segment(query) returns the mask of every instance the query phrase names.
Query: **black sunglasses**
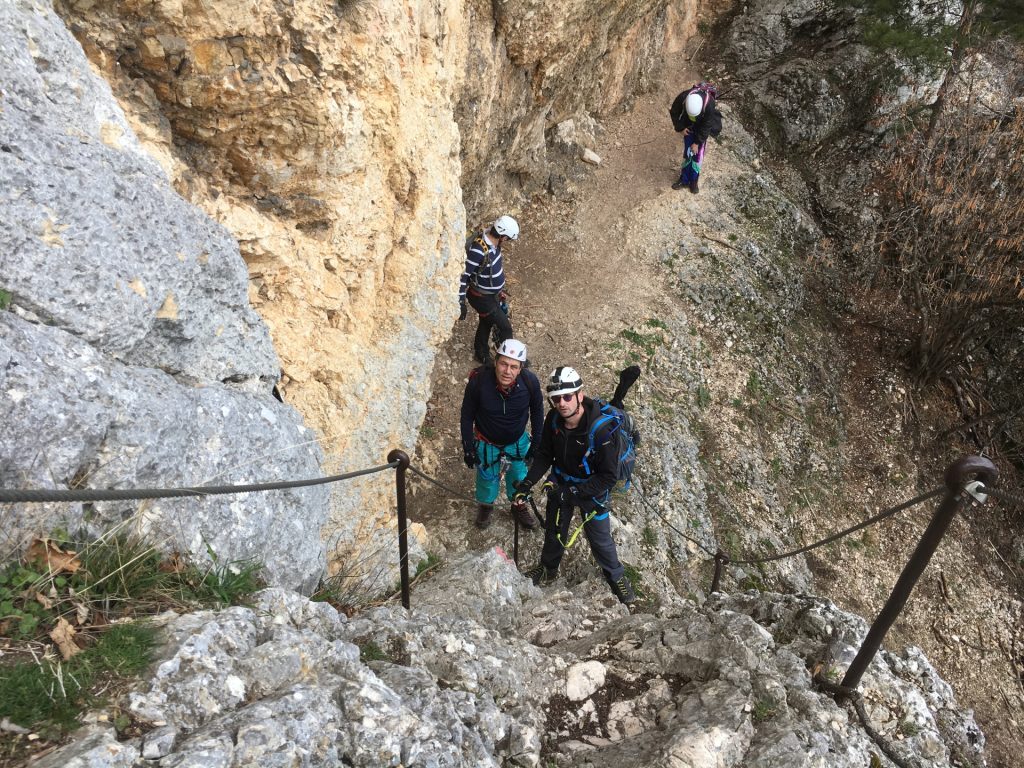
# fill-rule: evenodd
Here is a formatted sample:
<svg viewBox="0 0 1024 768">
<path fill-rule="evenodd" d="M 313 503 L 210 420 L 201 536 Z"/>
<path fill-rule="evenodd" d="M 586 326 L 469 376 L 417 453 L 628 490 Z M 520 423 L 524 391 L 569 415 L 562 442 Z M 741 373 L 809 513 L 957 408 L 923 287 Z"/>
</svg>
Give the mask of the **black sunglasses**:
<svg viewBox="0 0 1024 768">
<path fill-rule="evenodd" d="M 560 401 L 569 402 L 574 398 L 577 393 L 573 392 L 559 395 L 550 396 L 549 399 L 552 404 L 556 404 Z"/>
</svg>

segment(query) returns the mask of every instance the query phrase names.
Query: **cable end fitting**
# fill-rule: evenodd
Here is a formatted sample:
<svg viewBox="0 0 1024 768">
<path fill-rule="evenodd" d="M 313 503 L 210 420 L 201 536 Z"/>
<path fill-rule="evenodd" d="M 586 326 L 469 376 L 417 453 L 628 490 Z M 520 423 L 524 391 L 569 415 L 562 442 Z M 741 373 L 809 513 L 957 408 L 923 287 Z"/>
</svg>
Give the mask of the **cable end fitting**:
<svg viewBox="0 0 1024 768">
<path fill-rule="evenodd" d="M 399 449 L 393 449 L 387 456 L 387 462 L 391 463 L 398 462 L 398 469 L 406 469 L 410 466 L 411 460 L 407 453 Z"/>
</svg>

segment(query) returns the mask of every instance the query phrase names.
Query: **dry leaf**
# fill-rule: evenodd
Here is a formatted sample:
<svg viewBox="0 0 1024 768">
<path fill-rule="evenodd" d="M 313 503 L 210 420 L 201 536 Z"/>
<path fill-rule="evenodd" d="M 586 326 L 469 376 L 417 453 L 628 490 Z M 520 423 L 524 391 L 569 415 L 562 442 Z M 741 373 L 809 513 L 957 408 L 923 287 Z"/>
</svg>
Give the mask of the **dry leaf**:
<svg viewBox="0 0 1024 768">
<path fill-rule="evenodd" d="M 36 539 L 30 547 L 26 555 L 26 561 L 37 561 L 41 563 L 45 563 L 50 573 L 55 574 L 63 572 L 74 573 L 79 570 L 81 565 L 76 552 L 62 550 L 53 540 L 43 539 Z"/>
<path fill-rule="evenodd" d="M 161 572 L 168 573 L 182 573 L 186 568 L 182 555 L 178 552 L 173 552 L 165 559 L 161 561 L 158 567 Z"/>
<path fill-rule="evenodd" d="M 90 610 L 86 604 L 82 603 L 75 604 L 76 612 L 76 620 L 79 625 L 85 625 L 89 618 Z"/>
<path fill-rule="evenodd" d="M 53 601 L 49 598 L 41 593 L 36 592 L 34 596 L 36 601 L 40 603 L 45 609 L 50 609 L 53 605 Z"/>
<path fill-rule="evenodd" d="M 63 618 L 60 618 L 56 626 L 49 634 L 50 638 L 55 642 L 65 660 L 69 659 L 83 650 L 77 646 L 73 639 L 76 632 L 70 623 Z"/>
</svg>

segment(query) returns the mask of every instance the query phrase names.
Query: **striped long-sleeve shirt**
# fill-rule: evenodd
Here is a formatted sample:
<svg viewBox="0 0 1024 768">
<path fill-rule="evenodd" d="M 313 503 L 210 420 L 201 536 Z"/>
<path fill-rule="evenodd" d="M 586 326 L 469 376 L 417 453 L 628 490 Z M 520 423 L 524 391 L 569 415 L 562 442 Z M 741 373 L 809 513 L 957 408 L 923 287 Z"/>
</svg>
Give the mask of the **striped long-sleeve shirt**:
<svg viewBox="0 0 1024 768">
<path fill-rule="evenodd" d="M 502 257 L 500 245 L 491 246 L 482 233 L 468 241 L 466 248 L 466 258 L 465 269 L 460 278 L 459 295 L 460 300 L 465 298 L 467 287 L 472 283 L 480 292 L 489 293 L 497 293 L 503 290 L 505 286 Z"/>
</svg>

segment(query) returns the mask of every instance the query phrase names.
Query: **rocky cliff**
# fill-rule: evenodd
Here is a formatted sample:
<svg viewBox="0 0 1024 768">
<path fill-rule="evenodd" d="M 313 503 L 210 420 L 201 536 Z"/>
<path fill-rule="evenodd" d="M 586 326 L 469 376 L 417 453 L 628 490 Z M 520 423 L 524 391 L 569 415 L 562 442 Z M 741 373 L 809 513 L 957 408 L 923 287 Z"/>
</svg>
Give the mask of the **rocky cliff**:
<svg viewBox="0 0 1024 768">
<path fill-rule="evenodd" d="M 461 559 L 414 593 L 415 611 L 385 607 L 348 621 L 330 607 L 282 590 L 266 590 L 252 607 L 167 618 L 168 642 L 154 676 L 129 695 L 126 707 L 144 736 L 117 742 L 110 727 L 98 722 L 76 743 L 43 759 L 38 768 L 145 765 L 222 767 L 258 765 L 349 766 L 621 766 L 625 768 L 779 768 L 821 766 L 834 768 L 889 764 L 856 715 L 811 685 L 815 664 L 830 656 L 838 666 L 849 661 L 867 630 L 864 622 L 817 598 L 752 593 L 714 596 L 701 607 L 676 598 L 654 614 L 629 615 L 594 574 L 570 591 L 561 584 L 539 591 L 503 556 L 493 552 Z M 951 691 L 917 649 L 877 657 L 864 679 L 868 725 L 891 741 L 898 757 L 923 768 L 977 760 L 985 741 L 970 716 L 959 712 Z"/>
<path fill-rule="evenodd" d="M 560 183 L 595 129 L 591 115 L 611 111 L 647 84 L 663 49 L 678 49 L 694 28 L 697 1 L 633 0 L 553 5 L 524 0 L 497 3 L 413 0 L 364 3 L 327 0 L 121 3 L 92 0 L 60 0 L 55 4 L 98 72 L 108 81 L 142 147 L 158 161 L 180 195 L 225 226 L 237 240 L 248 270 L 248 298 L 268 325 L 281 368 L 264 372 L 317 433 L 329 469 L 347 470 L 379 463 L 392 446 L 411 447 L 422 419 L 434 353 L 458 311 L 454 296 L 466 228 L 514 207 L 527 195 Z M 369 482 L 335 488 L 325 532 L 335 563 L 360 559 L 362 573 L 378 573 L 380 557 L 363 557 L 393 524 L 387 483 Z M 581 128 L 569 143 L 556 137 L 554 127 L 573 118 Z"/>
</svg>

